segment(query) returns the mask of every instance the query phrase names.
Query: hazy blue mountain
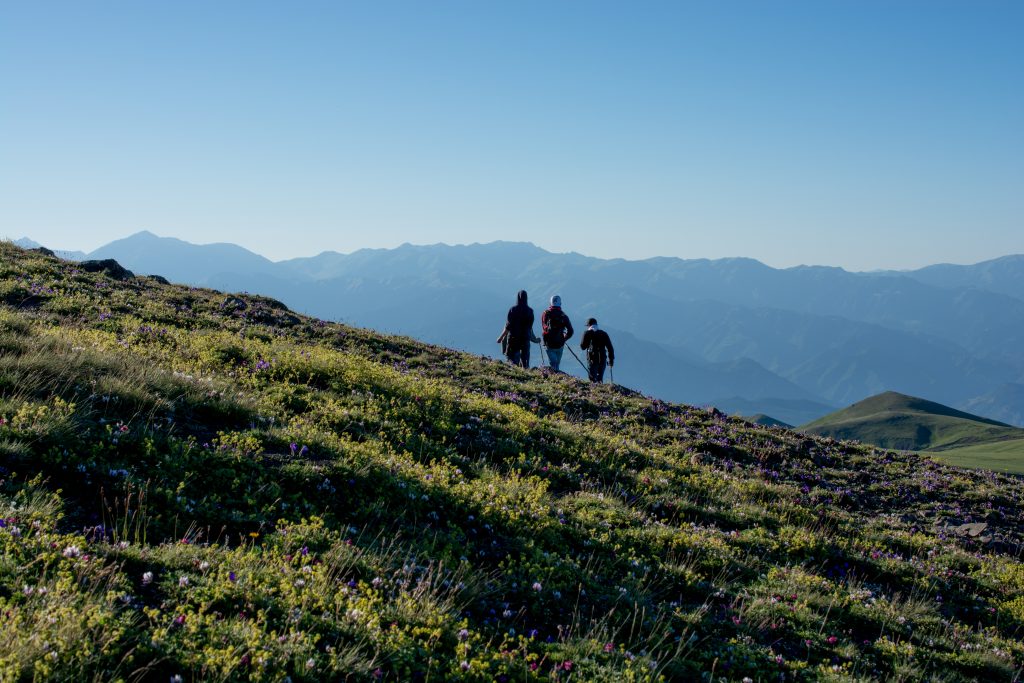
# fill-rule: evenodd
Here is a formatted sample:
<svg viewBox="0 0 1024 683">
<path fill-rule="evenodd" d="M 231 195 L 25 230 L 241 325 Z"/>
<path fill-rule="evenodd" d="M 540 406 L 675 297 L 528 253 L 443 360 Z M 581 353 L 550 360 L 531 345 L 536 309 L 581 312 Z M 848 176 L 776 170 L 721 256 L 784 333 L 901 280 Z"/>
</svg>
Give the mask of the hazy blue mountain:
<svg viewBox="0 0 1024 683">
<path fill-rule="evenodd" d="M 738 397 L 719 399 L 710 403 L 726 413 L 755 416 L 766 414 L 758 411 L 769 410 L 772 417 L 790 425 L 806 424 L 836 410 L 835 406 L 812 401 L 785 399 L 762 399 L 754 400 Z"/>
<path fill-rule="evenodd" d="M 1017 254 L 1003 257 L 971 265 L 937 264 L 903 274 L 928 285 L 943 288 L 972 288 L 999 293 L 1024 300 L 1024 255 Z"/>
<path fill-rule="evenodd" d="M 84 260 L 86 256 L 85 252 L 79 251 L 74 251 L 51 249 L 55 255 L 66 260 Z M 13 241 L 14 244 L 26 249 L 35 249 L 45 246 L 27 237 L 24 237 Z"/>
<path fill-rule="evenodd" d="M 517 289 L 527 288 L 538 319 L 551 293 L 560 293 L 570 316 L 580 328 L 587 316 L 595 315 L 623 346 L 615 380 L 667 398 L 699 403 L 737 399 L 762 401 L 761 405 L 744 405 L 743 414 L 762 412 L 794 424 L 803 424 L 831 409 L 888 390 L 924 396 L 955 406 L 988 395 L 1005 383 L 1024 383 L 1024 300 L 973 286 L 939 286 L 917 279 L 921 273 L 854 273 L 827 267 L 772 268 L 752 259 L 688 260 L 665 258 L 632 261 L 550 253 L 530 244 L 509 242 L 463 245 L 406 245 L 393 249 L 366 249 L 347 254 L 325 252 L 316 256 L 274 262 L 231 244 L 201 245 L 140 233 L 93 251 L 89 258 L 115 258 L 135 272 L 159 274 L 176 281 L 268 294 L 303 312 L 481 353 L 497 354 L 496 338 Z M 977 405 L 982 415 L 1024 414 L 1024 396 L 1004 391 Z M 806 411 L 783 412 L 768 401 L 806 401 Z M 999 282 L 1011 282 L 1009 265 L 978 270 L 1001 273 Z"/>
<path fill-rule="evenodd" d="M 972 398 L 958 405 L 960 409 L 972 413 L 981 415 L 1013 425 L 1024 427 L 1024 384 L 1018 383 L 1007 383 L 999 385 L 984 394 Z"/>
<path fill-rule="evenodd" d="M 274 275 L 280 268 L 272 261 L 236 245 L 224 243 L 196 245 L 178 239 L 161 237 L 147 231 L 142 231 L 126 238 L 112 242 L 88 254 L 88 259 L 100 259 L 113 258 L 130 270 L 140 273 L 160 275 L 173 281 L 208 286 L 216 277 L 227 274 L 242 274 L 247 276 L 255 274 Z"/>
</svg>

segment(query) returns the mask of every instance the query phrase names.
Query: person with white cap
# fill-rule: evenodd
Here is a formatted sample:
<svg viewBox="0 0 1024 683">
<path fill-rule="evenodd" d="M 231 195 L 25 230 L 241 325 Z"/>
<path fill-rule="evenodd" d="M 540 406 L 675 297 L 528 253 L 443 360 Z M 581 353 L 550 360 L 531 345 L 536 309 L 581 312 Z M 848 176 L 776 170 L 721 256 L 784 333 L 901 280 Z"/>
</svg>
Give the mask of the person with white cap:
<svg viewBox="0 0 1024 683">
<path fill-rule="evenodd" d="M 558 372 L 566 341 L 573 335 L 573 327 L 568 317 L 562 310 L 561 306 L 562 302 L 560 296 L 556 294 L 550 298 L 550 307 L 542 313 L 541 319 L 542 329 L 542 337 L 552 371 Z"/>
</svg>

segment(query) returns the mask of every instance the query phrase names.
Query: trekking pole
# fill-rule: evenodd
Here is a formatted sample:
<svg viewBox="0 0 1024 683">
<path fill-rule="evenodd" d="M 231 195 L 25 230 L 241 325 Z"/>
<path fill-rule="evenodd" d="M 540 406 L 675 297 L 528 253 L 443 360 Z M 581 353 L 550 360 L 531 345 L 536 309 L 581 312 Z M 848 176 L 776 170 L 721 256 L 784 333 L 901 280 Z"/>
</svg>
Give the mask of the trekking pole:
<svg viewBox="0 0 1024 683">
<path fill-rule="evenodd" d="M 613 366 L 609 365 L 609 369 L 611 382 L 614 386 L 614 371 Z"/>
<path fill-rule="evenodd" d="M 575 353 L 569 345 L 565 345 L 565 348 L 568 349 L 573 356 L 580 364 L 586 372 L 588 379 L 590 376 L 590 370 L 588 366 L 583 364 L 583 363 Z"/>
<path fill-rule="evenodd" d="M 542 368 L 544 367 L 545 350 L 542 342 L 538 341 L 538 345 L 541 350 L 539 367 Z"/>
</svg>

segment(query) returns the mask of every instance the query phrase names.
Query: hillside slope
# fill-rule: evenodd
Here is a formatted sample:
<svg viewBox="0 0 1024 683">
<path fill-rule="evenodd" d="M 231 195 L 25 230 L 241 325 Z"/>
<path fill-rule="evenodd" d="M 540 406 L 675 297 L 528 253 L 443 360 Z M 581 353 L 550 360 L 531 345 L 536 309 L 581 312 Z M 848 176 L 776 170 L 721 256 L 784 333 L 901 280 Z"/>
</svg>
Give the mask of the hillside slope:
<svg viewBox="0 0 1024 683">
<path fill-rule="evenodd" d="M 624 389 L 509 367 L 483 358 L 296 315 L 268 298 L 229 295 L 103 272 L 0 243 L 0 605 L 9 637 L 0 640 L 0 680 L 475 680 L 728 680 L 1016 680 L 1024 662 L 1024 486 L 1019 478 L 942 466 L 922 458 L 765 428 L 723 414 L 655 401 Z"/>
<path fill-rule="evenodd" d="M 959 407 L 1007 382 L 1024 382 L 1024 368 L 1019 351 L 1024 341 L 1024 301 L 999 293 L 975 289 L 935 287 L 904 274 L 870 275 L 823 267 L 774 269 L 751 259 L 687 260 L 664 258 L 632 261 L 550 253 L 529 244 L 414 245 L 319 256 L 270 264 L 260 256 L 224 245 L 191 245 L 141 232 L 96 251 L 91 257 L 113 258 L 137 273 L 156 273 L 183 283 L 270 295 L 303 312 L 478 353 L 495 354 L 493 340 L 516 291 L 525 286 L 537 307 L 558 291 L 575 321 L 594 315 L 608 329 L 632 332 L 643 343 L 654 343 L 674 355 L 718 363 L 749 359 L 763 367 L 758 375 L 730 379 L 736 390 L 698 394 L 662 393 L 662 366 L 642 355 L 623 355 L 620 380 L 664 399 L 707 404 L 736 396 L 758 403 L 751 412 L 764 412 L 797 425 L 828 413 L 827 409 L 802 419 L 780 415 L 773 405 L 781 399 L 842 406 L 891 388 Z M 994 418 L 1024 413 L 1024 398 L 1005 394 Z M 772 393 L 781 379 L 800 388 L 801 394 Z M 974 412 L 991 410 L 984 402 Z"/>
</svg>

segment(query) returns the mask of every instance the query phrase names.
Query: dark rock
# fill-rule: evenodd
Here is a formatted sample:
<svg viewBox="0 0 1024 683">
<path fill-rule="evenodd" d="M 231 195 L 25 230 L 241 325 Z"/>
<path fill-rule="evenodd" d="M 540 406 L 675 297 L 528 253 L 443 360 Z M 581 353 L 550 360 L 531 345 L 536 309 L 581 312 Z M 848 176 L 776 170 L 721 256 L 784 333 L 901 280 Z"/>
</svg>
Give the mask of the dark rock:
<svg viewBox="0 0 1024 683">
<path fill-rule="evenodd" d="M 260 301 L 270 308 L 274 310 L 280 310 L 278 311 L 288 310 L 287 306 L 283 303 L 275 299 L 269 297 L 261 296 Z"/>
<path fill-rule="evenodd" d="M 245 311 L 249 307 L 247 302 L 239 297 L 235 296 L 227 296 L 221 305 L 221 308 L 228 311 L 233 312 Z"/>
<path fill-rule="evenodd" d="M 47 248 L 41 246 L 36 248 L 31 249 L 30 251 L 52 257 L 55 257 L 55 252 Z"/>
<path fill-rule="evenodd" d="M 953 529 L 954 532 L 961 536 L 977 537 L 989 527 L 987 523 L 980 522 L 978 523 L 973 523 L 963 524 Z"/>
<path fill-rule="evenodd" d="M 149 279 L 161 284 L 168 285 L 171 283 L 167 279 L 161 276 L 157 275 L 149 275 Z"/>
<path fill-rule="evenodd" d="M 135 277 L 133 273 L 123 267 L 114 259 L 105 259 L 103 260 L 89 260 L 81 262 L 77 267 L 86 272 L 97 273 L 101 272 L 116 280 L 126 280 Z"/>
</svg>

